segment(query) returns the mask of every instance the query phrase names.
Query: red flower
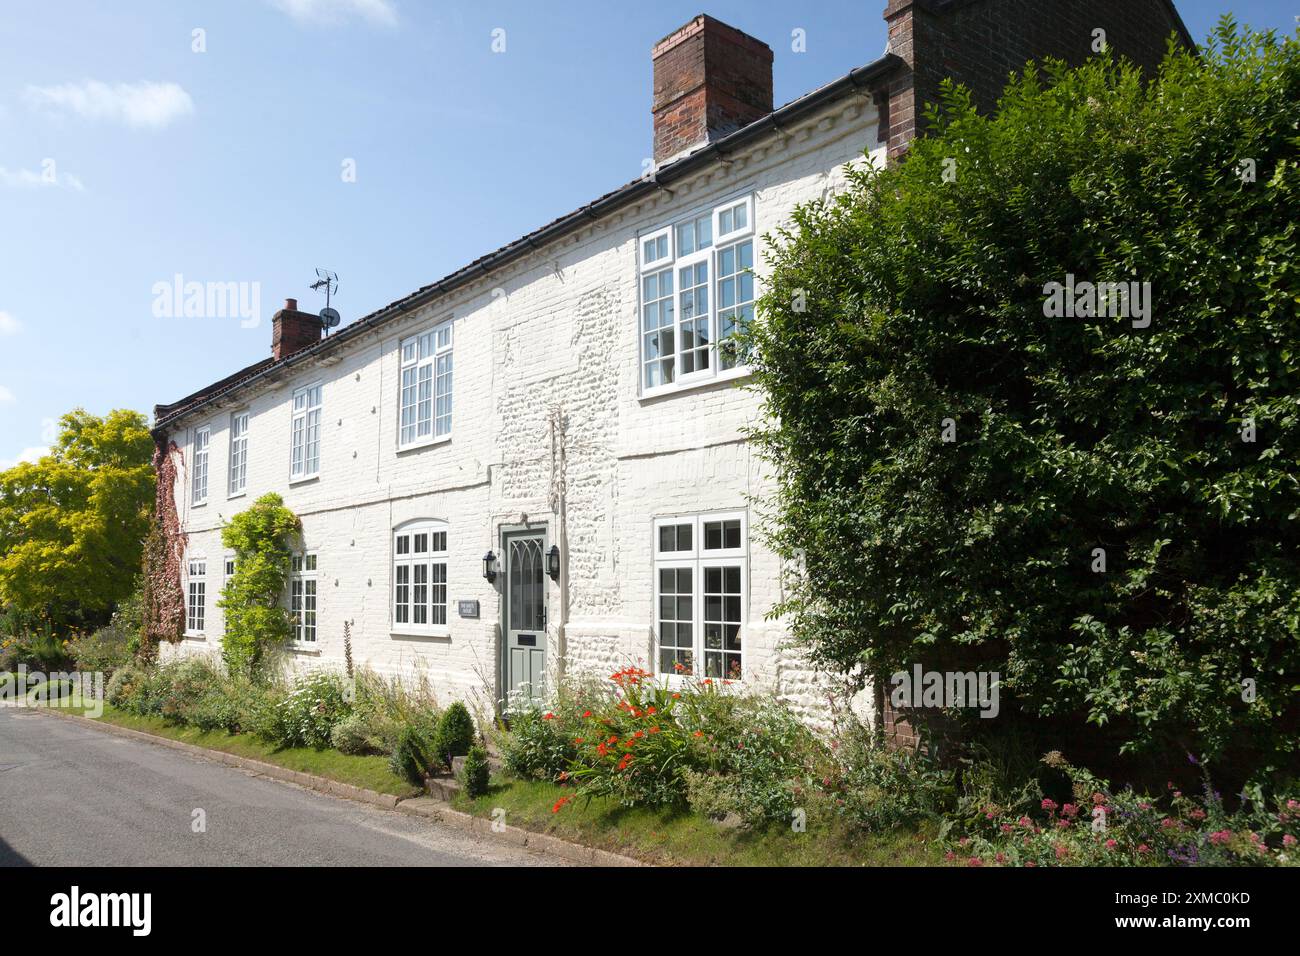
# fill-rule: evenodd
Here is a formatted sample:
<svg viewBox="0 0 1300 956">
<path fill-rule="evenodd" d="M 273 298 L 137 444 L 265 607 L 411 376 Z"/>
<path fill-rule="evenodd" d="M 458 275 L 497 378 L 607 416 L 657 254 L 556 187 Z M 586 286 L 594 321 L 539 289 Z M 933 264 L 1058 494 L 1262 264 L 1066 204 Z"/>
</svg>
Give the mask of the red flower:
<svg viewBox="0 0 1300 956">
<path fill-rule="evenodd" d="M 567 796 L 563 796 L 555 802 L 552 808 L 552 813 L 558 813 L 563 806 L 569 802 L 571 798 Z"/>
<path fill-rule="evenodd" d="M 555 715 L 551 712 L 547 712 L 543 717 L 544 720 L 551 720 L 555 719 Z"/>
<path fill-rule="evenodd" d="M 656 734 L 660 732 L 660 729 L 658 725 L 649 728 L 649 734 Z"/>
<path fill-rule="evenodd" d="M 589 718 L 592 717 L 592 711 L 588 710 L 581 715 L 585 718 Z"/>
</svg>

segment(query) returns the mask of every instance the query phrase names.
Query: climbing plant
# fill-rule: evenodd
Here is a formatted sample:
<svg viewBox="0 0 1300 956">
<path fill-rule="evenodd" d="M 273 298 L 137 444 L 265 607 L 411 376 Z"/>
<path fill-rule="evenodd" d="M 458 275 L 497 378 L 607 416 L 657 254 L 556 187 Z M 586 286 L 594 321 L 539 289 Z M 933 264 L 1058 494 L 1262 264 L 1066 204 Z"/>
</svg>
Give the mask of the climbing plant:
<svg viewBox="0 0 1300 956">
<path fill-rule="evenodd" d="M 162 641 L 175 642 L 182 637 L 185 618 L 185 602 L 181 578 L 181 564 L 187 538 L 181 530 L 175 501 L 175 484 L 178 472 L 177 459 L 182 454 L 174 442 L 156 439 L 153 466 L 156 477 L 154 515 L 144 542 L 143 593 L 143 624 L 139 652 L 142 657 L 151 658 Z"/>
<path fill-rule="evenodd" d="M 301 531 L 301 522 L 276 493 L 262 495 L 248 510 L 235 516 L 222 532 L 222 544 L 235 554 L 235 571 L 223 590 L 218 606 L 225 612 L 225 635 L 223 641 L 223 656 L 230 671 L 257 677 L 262 672 L 270 650 L 287 641 L 291 634 L 291 616 L 281 603 L 290 567 L 292 544 Z"/>
</svg>

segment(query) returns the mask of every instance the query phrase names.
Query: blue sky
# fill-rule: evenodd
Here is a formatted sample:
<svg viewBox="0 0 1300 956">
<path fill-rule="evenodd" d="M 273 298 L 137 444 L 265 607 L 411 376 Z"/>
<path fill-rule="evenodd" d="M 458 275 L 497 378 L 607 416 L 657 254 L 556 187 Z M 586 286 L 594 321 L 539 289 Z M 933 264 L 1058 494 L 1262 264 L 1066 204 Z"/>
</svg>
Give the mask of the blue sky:
<svg viewBox="0 0 1300 956">
<path fill-rule="evenodd" d="M 0 467 L 44 451 L 59 415 L 78 405 L 100 414 L 118 406 L 150 411 L 269 354 L 269 316 L 286 295 L 315 311 L 323 302 L 308 288 L 317 265 L 335 269 L 342 279 L 336 304 L 347 323 L 637 176 L 650 150 L 651 44 L 699 12 L 707 12 L 768 42 L 775 51 L 775 101 L 781 104 L 882 54 L 884 0 L 747 2 L 433 3 L 426 0 L 44 0 L 8 6 L 0 20 Z M 187 281 L 258 284 L 262 322 L 255 328 L 237 318 L 158 316 L 155 285 L 179 274 Z M 1253 26 L 1294 30 L 1295 4 L 1284 0 L 1179 0 L 1178 8 L 1199 40 L 1226 9 Z M 806 31 L 806 53 L 790 50 L 794 29 Z M 492 52 L 495 30 L 504 30 L 504 52 Z"/>
</svg>

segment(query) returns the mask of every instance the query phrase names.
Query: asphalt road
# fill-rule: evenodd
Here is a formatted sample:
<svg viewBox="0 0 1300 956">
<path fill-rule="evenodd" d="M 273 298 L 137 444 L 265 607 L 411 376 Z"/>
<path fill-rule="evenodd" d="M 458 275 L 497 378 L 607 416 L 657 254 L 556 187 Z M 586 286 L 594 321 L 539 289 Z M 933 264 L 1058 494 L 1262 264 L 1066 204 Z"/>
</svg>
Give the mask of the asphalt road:
<svg viewBox="0 0 1300 956">
<path fill-rule="evenodd" d="M 556 860 L 487 840 L 428 819 L 345 800 L 264 778 L 218 763 L 19 708 L 0 708 L 0 865 L 139 866 L 341 865 L 498 866 L 556 865 Z M 195 809 L 204 810 L 206 832 L 194 832 Z"/>
</svg>

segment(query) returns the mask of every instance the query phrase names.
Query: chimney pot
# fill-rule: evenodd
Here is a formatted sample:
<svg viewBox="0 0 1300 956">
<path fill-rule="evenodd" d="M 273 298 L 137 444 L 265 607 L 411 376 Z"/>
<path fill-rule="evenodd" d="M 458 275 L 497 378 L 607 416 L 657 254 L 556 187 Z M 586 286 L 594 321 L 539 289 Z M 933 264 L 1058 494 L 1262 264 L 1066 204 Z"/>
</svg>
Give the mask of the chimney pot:
<svg viewBox="0 0 1300 956">
<path fill-rule="evenodd" d="M 297 311 L 298 306 L 296 298 L 286 298 L 284 307 L 286 311 Z"/>
</svg>

